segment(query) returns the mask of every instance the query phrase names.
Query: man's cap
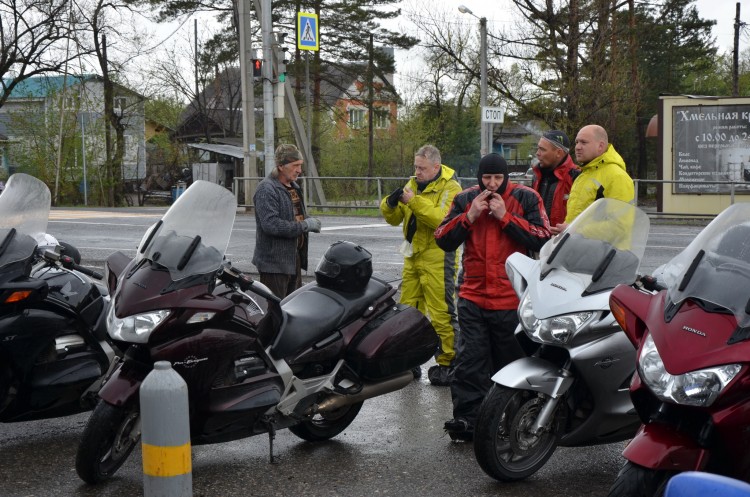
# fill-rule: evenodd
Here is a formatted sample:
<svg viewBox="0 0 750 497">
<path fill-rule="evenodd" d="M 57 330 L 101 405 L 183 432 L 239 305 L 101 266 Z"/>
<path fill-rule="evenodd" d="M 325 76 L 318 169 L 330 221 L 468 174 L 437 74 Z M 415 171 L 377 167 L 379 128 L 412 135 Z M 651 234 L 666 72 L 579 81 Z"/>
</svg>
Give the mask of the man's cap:
<svg viewBox="0 0 750 497">
<path fill-rule="evenodd" d="M 274 154 L 275 158 L 275 162 L 277 166 L 281 166 L 298 161 L 303 160 L 303 156 L 296 146 L 292 144 L 280 144 L 276 149 Z"/>
<path fill-rule="evenodd" d="M 542 137 L 550 142 L 555 146 L 563 150 L 567 153 L 570 148 L 570 141 L 567 135 L 563 131 L 557 130 L 549 130 L 544 133 Z"/>
</svg>

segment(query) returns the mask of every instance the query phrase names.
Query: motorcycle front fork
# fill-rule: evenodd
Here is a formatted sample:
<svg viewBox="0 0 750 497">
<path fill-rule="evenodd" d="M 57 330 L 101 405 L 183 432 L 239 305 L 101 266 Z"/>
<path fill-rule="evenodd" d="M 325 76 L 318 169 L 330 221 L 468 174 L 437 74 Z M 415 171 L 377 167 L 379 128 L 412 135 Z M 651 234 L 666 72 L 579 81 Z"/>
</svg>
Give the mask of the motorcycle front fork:
<svg viewBox="0 0 750 497">
<path fill-rule="evenodd" d="M 552 392 L 542 407 L 535 421 L 530 427 L 529 431 L 535 435 L 539 435 L 542 431 L 547 431 L 552 420 L 557 407 L 567 390 L 563 390 L 564 379 L 572 376 L 570 369 L 570 361 L 568 360 L 563 366 L 560 371 L 560 376 L 557 380 Z"/>
</svg>

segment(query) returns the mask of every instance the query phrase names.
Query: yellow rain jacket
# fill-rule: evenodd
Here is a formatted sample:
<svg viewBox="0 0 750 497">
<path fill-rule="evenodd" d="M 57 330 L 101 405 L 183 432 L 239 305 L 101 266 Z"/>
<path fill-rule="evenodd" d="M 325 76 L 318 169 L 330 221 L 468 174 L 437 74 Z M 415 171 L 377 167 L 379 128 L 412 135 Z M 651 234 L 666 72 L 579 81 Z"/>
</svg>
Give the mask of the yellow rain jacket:
<svg viewBox="0 0 750 497">
<path fill-rule="evenodd" d="M 603 154 L 581 167 L 581 172 L 573 183 L 567 205 L 567 215 L 564 221 L 569 224 L 587 207 L 599 198 L 614 198 L 632 204 L 634 200 L 634 186 L 632 178 L 628 175 L 624 161 L 611 144 Z"/>
<path fill-rule="evenodd" d="M 411 216 L 416 216 L 417 221 L 416 230 L 412 240 L 412 255 L 404 257 L 400 302 L 415 307 L 429 317 L 440 339 L 440 349 L 436 355 L 436 362 L 443 366 L 449 366 L 455 357 L 454 338 L 454 329 L 458 328 L 455 306 L 455 285 L 458 260 L 458 252 L 445 252 L 436 245 L 434 234 L 435 230 L 441 223 L 451 207 L 454 198 L 462 189 L 456 178 L 454 170 L 441 164 L 441 173 L 438 178 L 427 185 L 423 191 L 418 193 L 418 186 L 414 177 L 405 185 L 415 193 L 407 205 L 399 202 L 393 209 L 387 203 L 387 196 L 381 200 L 380 209 L 386 221 L 395 227 L 402 223 L 405 240 Z"/>
</svg>

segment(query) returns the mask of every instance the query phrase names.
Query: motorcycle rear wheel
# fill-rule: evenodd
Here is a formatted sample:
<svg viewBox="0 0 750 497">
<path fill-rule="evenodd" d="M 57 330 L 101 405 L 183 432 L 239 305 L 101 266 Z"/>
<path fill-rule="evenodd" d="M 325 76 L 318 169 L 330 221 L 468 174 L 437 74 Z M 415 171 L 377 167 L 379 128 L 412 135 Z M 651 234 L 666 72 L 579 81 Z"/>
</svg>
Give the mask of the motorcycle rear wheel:
<svg viewBox="0 0 750 497">
<path fill-rule="evenodd" d="M 562 404 L 557 408 L 549 430 L 535 436 L 529 432 L 529 427 L 533 424 L 546 400 L 534 392 L 509 388 L 494 384 L 482 403 L 474 432 L 474 450 L 477 461 L 485 473 L 500 481 L 515 481 L 527 478 L 541 468 L 555 451 L 563 424 Z"/>
<path fill-rule="evenodd" d="M 124 407 L 115 407 L 101 400 L 94 410 L 84 430 L 76 456 L 76 470 L 80 478 L 87 483 L 92 484 L 99 483 L 109 478 L 121 467 L 140 440 L 140 433 L 135 431 L 140 428 L 138 406 Z"/>
<path fill-rule="evenodd" d="M 628 461 L 623 466 L 620 470 L 615 481 L 609 491 L 608 497 L 663 497 L 669 478 L 677 473 L 661 470 L 655 470 L 643 467 Z"/>
<path fill-rule="evenodd" d="M 316 414 L 315 416 L 290 427 L 289 430 L 298 437 L 304 440 L 314 442 L 327 440 L 339 434 L 351 424 L 359 412 L 364 402 L 363 401 L 349 405 L 334 410 Z"/>
</svg>

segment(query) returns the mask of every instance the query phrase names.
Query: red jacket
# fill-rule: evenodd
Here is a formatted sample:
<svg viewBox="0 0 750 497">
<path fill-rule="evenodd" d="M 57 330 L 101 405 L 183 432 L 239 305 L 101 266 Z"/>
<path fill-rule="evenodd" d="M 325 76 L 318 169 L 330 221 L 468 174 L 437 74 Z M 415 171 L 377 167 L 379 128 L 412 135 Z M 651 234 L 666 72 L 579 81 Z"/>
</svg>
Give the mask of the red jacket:
<svg viewBox="0 0 750 497">
<path fill-rule="evenodd" d="M 542 199 L 546 208 L 549 203 L 550 208 L 546 209 L 551 227 L 564 222 L 567 212 L 567 203 L 573 182 L 580 173 L 580 169 L 573 161 L 569 153 L 563 162 L 554 168 L 552 171 L 557 181 L 550 186 L 552 190 Z M 532 188 L 541 194 L 540 187 L 543 173 L 539 165 L 533 167 L 534 178 Z M 551 199 L 545 197 L 552 195 Z"/>
<path fill-rule="evenodd" d="M 512 253 L 538 251 L 550 237 L 550 226 L 539 194 L 528 187 L 509 182 L 503 196 L 507 211 L 503 219 L 498 220 L 491 216 L 484 214 L 477 218 L 473 224 L 468 221 L 467 214 L 472 202 L 480 192 L 479 185 L 465 190 L 455 196 L 449 213 L 435 232 L 436 243 L 446 252 L 456 250 L 463 242 L 462 273 L 459 296 L 473 302 L 483 309 L 494 310 L 507 310 L 517 308 L 519 301 L 509 282 L 505 269 L 506 258 Z"/>
</svg>

